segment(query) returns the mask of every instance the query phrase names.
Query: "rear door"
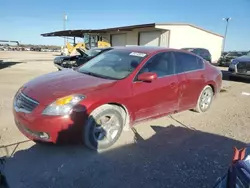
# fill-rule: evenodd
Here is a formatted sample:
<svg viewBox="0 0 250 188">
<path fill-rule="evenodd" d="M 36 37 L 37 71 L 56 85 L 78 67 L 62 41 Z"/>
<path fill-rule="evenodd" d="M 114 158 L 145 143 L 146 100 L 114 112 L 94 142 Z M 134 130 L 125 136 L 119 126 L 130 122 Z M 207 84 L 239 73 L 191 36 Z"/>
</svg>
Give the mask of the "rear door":
<svg viewBox="0 0 250 188">
<path fill-rule="evenodd" d="M 205 85 L 205 79 L 204 75 L 205 67 L 203 60 L 201 58 L 191 54 L 182 52 L 174 52 L 176 65 L 176 71 L 180 85 L 179 110 L 183 110 L 190 109 L 195 107 L 200 94 L 202 90 Z"/>
<path fill-rule="evenodd" d="M 171 112 L 175 111 L 177 109 L 178 89 L 178 82 L 177 75 L 175 75 L 175 68 L 173 54 L 172 52 L 162 52 L 157 54 L 148 60 L 144 66 L 140 70 L 135 78 L 133 85 L 133 97 L 131 102 L 135 109 L 135 114 L 136 120 L 140 120 L 152 117 Z M 157 79 L 150 83 L 143 82 L 137 81 L 137 76 L 144 72 L 153 72 L 159 75 Z"/>
</svg>

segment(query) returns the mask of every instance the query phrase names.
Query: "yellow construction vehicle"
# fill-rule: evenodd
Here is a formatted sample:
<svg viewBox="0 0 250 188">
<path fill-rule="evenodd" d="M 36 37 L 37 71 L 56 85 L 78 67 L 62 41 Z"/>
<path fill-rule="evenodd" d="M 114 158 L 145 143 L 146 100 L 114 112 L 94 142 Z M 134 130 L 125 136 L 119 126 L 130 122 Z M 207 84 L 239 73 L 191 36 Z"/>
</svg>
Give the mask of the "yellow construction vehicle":
<svg viewBox="0 0 250 188">
<path fill-rule="evenodd" d="M 86 50 L 85 43 L 80 43 L 82 42 L 75 44 L 77 45 L 72 45 L 68 42 L 67 41 L 66 46 L 68 54 L 70 54 L 75 53 L 77 48 L 82 48 L 80 49 Z"/>
<path fill-rule="evenodd" d="M 111 44 L 102 36 L 98 34 L 88 33 L 87 35 L 87 32 L 84 36 L 83 41 L 84 39 L 85 47 L 87 50 L 92 48 L 95 47 L 111 47 Z"/>
<path fill-rule="evenodd" d="M 68 42 L 67 41 L 66 46 L 68 54 L 76 55 L 74 54 L 77 53 L 76 49 L 79 48 L 83 49 L 84 51 L 89 49 L 91 48 L 87 48 L 85 44 L 85 43 L 80 42 L 75 45 L 73 45 Z M 110 43 L 109 43 L 105 41 L 97 41 L 97 46 L 93 46 L 95 47 L 102 48 L 107 47 L 111 47 Z"/>
<path fill-rule="evenodd" d="M 111 47 L 111 45 L 108 40 L 107 41 L 104 37 L 105 35 L 105 31 L 97 30 L 66 30 L 62 31 L 58 31 L 50 33 L 41 34 L 42 36 L 47 37 L 56 37 L 54 36 L 62 37 L 65 39 L 69 40 L 73 40 L 73 43 L 71 43 L 67 42 L 63 48 L 62 49 L 62 53 L 66 55 L 74 54 L 72 53 L 76 52 L 77 47 L 78 48 L 80 48 L 84 50 L 88 50 L 94 47 Z M 76 38 L 79 38 L 83 41 L 81 42 L 76 43 Z"/>
<path fill-rule="evenodd" d="M 94 47 L 98 47 L 100 48 L 105 47 L 109 47 L 111 46 L 109 42 L 105 41 L 101 36 L 101 38 L 97 35 L 85 35 L 83 39 L 84 42 L 80 42 L 76 44 L 73 44 L 73 45 L 68 42 L 67 41 L 66 45 L 63 50 L 64 50 L 64 54 L 71 55 L 75 55 L 75 53 L 77 53 L 76 49 L 79 48 L 80 48 L 85 51 L 90 49 Z"/>
</svg>

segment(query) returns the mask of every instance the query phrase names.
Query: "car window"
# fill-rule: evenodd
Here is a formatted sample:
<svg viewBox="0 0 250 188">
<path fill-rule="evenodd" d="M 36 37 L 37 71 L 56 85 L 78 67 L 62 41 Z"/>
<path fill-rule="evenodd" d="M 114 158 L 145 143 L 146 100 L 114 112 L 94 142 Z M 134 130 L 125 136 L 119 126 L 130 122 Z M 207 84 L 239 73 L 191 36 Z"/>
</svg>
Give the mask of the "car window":
<svg viewBox="0 0 250 188">
<path fill-rule="evenodd" d="M 210 54 L 208 50 L 204 49 L 195 49 L 192 51 L 190 51 L 202 57 L 206 57 L 210 56 Z"/>
<path fill-rule="evenodd" d="M 139 72 L 139 74 L 143 73 L 144 72 L 152 72 L 156 73 L 158 77 L 161 77 L 174 74 L 174 61 L 172 52 L 164 52 L 157 54 L 153 56 L 153 57 L 149 59 Z"/>
<path fill-rule="evenodd" d="M 147 54 L 126 50 L 110 50 L 97 56 L 93 58 L 85 64 L 81 66 L 78 70 L 79 72 L 92 75 L 95 76 L 105 78 L 118 79 L 122 79 L 126 77 L 133 72 L 138 65 L 142 62 L 145 57 L 147 57 Z"/>
<path fill-rule="evenodd" d="M 211 55 L 209 51 L 205 49 L 201 52 L 206 56 L 210 56 Z"/>
<path fill-rule="evenodd" d="M 204 68 L 204 64 L 202 59 L 196 56 L 186 53 L 179 52 L 175 52 L 176 66 L 176 72 L 179 73 L 187 72 L 197 70 L 203 69 Z"/>
</svg>

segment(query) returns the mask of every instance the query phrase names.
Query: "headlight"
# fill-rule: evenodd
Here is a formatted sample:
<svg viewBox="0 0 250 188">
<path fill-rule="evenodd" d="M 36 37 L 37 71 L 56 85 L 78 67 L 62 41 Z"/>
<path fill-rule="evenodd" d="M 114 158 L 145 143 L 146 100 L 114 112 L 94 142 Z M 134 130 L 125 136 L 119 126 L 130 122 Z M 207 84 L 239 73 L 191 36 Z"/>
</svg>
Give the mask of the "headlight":
<svg viewBox="0 0 250 188">
<path fill-rule="evenodd" d="M 85 98 L 83 95 L 68 95 L 70 96 L 63 97 L 58 99 L 48 106 L 45 109 L 42 113 L 42 114 L 47 115 L 55 116 L 60 115 L 67 115 L 71 113 L 73 107 Z"/>
</svg>

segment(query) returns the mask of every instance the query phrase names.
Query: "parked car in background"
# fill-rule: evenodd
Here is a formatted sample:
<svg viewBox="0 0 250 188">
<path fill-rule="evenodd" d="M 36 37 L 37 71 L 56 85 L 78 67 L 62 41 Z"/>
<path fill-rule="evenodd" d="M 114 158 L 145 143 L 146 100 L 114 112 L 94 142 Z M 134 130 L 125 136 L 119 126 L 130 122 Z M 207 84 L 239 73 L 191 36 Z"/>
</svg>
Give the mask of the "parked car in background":
<svg viewBox="0 0 250 188">
<path fill-rule="evenodd" d="M 230 52 L 223 52 L 222 51 L 221 56 L 224 56 Z"/>
<path fill-rule="evenodd" d="M 229 78 L 241 77 L 248 78 L 250 77 L 250 50 L 247 54 L 236 58 L 232 60 L 229 66 L 228 70 L 229 74 Z"/>
<path fill-rule="evenodd" d="M 65 68 L 74 68 L 78 67 L 82 65 L 94 57 L 104 52 L 108 51 L 112 49 L 111 47 L 106 47 L 104 48 L 93 48 L 89 50 L 85 51 L 83 49 L 79 48 L 76 49 L 79 54 L 80 55 L 68 56 L 59 56 L 54 59 L 54 65 L 59 69 L 57 70 L 61 70 Z"/>
<path fill-rule="evenodd" d="M 31 46 L 30 51 L 41 51 L 41 48 L 39 47 L 32 47 Z"/>
<path fill-rule="evenodd" d="M 218 65 L 221 66 L 229 66 L 229 65 L 233 59 L 234 59 L 243 55 L 243 54 L 244 53 L 235 51 L 233 52 L 229 52 L 226 54 L 221 56 L 218 62 Z"/>
<path fill-rule="evenodd" d="M 247 51 L 245 51 L 241 53 L 243 54 L 241 55 L 246 55 L 250 52 Z"/>
<path fill-rule="evenodd" d="M 211 53 L 209 52 L 210 51 L 204 48 L 182 48 L 182 50 L 186 50 L 200 56 L 207 61 L 211 63 L 212 60 Z"/>
<path fill-rule="evenodd" d="M 61 140 L 68 141 L 74 138 L 77 138 L 90 148 L 95 150 L 106 149 L 115 143 L 120 136 L 123 129 L 127 129 L 132 126 L 137 122 L 151 119 L 186 110 L 193 109 L 201 113 L 206 112 L 210 107 L 214 98 L 220 90 L 222 81 L 222 72 L 199 56 L 186 51 L 159 47 L 152 47 L 138 46 L 136 47 L 117 47 L 93 58 L 78 68 L 74 69 L 68 69 L 47 74 L 36 78 L 23 85 L 17 92 L 14 98 L 14 107 L 13 112 L 15 121 L 17 126 L 22 133 L 32 140 L 56 143 Z"/>
</svg>

